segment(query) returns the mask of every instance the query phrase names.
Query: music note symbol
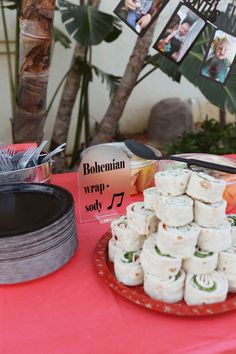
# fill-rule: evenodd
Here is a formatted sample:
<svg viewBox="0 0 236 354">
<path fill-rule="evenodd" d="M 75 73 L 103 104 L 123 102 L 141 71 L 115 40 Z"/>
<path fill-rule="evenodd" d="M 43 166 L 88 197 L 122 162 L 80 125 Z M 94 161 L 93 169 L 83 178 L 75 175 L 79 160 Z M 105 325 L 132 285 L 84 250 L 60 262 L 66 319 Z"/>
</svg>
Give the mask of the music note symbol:
<svg viewBox="0 0 236 354">
<path fill-rule="evenodd" d="M 120 192 L 122 193 L 117 193 L 113 194 L 112 199 L 111 206 L 110 204 L 107 208 L 108 210 L 112 209 L 114 201 L 116 197 L 120 197 L 120 201 L 118 202 L 116 206 L 119 207 L 122 205 L 123 198 L 124 196 L 124 192 Z"/>
</svg>

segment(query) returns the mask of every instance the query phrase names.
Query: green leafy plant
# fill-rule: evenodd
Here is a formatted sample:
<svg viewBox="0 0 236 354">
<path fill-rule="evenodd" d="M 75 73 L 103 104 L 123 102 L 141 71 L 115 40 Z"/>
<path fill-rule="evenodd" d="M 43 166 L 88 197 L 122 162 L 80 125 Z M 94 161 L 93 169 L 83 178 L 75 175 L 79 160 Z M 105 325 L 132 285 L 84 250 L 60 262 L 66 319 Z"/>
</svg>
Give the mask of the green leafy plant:
<svg viewBox="0 0 236 354">
<path fill-rule="evenodd" d="M 190 152 L 195 153 L 226 154 L 235 153 L 236 149 L 236 125 L 233 123 L 228 123 L 223 126 L 217 121 L 213 119 L 209 119 L 206 116 L 206 120 L 201 124 L 200 128 L 197 132 L 189 133 L 184 134 L 171 144 L 164 145 L 163 148 L 164 152 L 169 155 L 173 154 L 188 153 Z"/>
<path fill-rule="evenodd" d="M 86 5 L 76 5 L 64 0 L 59 0 L 58 2 L 60 11 L 62 15 L 62 21 L 65 25 L 68 32 L 74 39 L 84 47 L 94 45 L 98 45 L 103 41 L 110 42 L 116 39 L 120 35 L 121 31 L 120 21 L 115 17 L 111 15 L 98 10 L 89 5 L 89 3 Z"/>
<path fill-rule="evenodd" d="M 72 166 L 78 161 L 78 154 L 82 129 L 84 124 L 85 134 L 85 143 L 87 147 L 89 145 L 90 137 L 89 106 L 89 86 L 92 81 L 94 72 L 103 82 L 105 81 L 110 88 L 110 95 L 112 96 L 119 82 L 119 77 L 106 73 L 94 65 L 92 63 L 92 48 L 94 45 L 98 45 L 103 41 L 108 42 L 112 42 L 120 35 L 121 31 L 120 21 L 114 16 L 105 13 L 98 10 L 89 4 L 85 5 L 81 2 L 81 5 L 76 5 L 64 0 L 59 0 L 58 2 L 62 20 L 68 32 L 81 46 L 85 48 L 85 54 L 83 60 L 79 59 L 79 64 L 81 75 L 81 86 L 79 107 L 76 132 L 71 164 Z"/>
</svg>

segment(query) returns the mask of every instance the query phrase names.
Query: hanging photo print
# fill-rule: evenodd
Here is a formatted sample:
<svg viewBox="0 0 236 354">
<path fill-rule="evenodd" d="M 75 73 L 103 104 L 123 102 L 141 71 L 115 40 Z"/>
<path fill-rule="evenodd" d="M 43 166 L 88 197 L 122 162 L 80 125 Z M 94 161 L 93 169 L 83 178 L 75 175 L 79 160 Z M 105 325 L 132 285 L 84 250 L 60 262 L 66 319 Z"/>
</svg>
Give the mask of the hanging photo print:
<svg viewBox="0 0 236 354">
<path fill-rule="evenodd" d="M 236 58 L 236 36 L 235 38 L 236 30 L 236 5 L 229 3 L 225 13 L 221 12 L 217 17 L 215 25 L 218 27 L 214 32 L 208 48 L 206 52 L 205 56 L 201 70 L 201 75 L 206 78 L 220 84 L 225 85 Z"/>
<path fill-rule="evenodd" d="M 181 2 L 171 17 L 169 21 L 157 40 L 153 47 L 155 49 L 173 61 L 179 64 L 182 62 L 194 44 L 197 38 L 204 28 L 205 28 L 206 22 L 199 13 L 189 6 L 182 3 Z"/>
<path fill-rule="evenodd" d="M 228 77 L 233 64 L 236 57 L 236 37 L 225 32 L 221 30 L 216 30 L 214 34 L 213 40 L 212 40 L 205 57 L 201 71 L 201 74 L 205 77 L 224 85 Z"/>
<path fill-rule="evenodd" d="M 113 12 L 123 21 L 134 31 L 138 34 L 142 35 L 146 32 L 153 22 L 159 15 L 169 0 L 121 0 Z"/>
</svg>

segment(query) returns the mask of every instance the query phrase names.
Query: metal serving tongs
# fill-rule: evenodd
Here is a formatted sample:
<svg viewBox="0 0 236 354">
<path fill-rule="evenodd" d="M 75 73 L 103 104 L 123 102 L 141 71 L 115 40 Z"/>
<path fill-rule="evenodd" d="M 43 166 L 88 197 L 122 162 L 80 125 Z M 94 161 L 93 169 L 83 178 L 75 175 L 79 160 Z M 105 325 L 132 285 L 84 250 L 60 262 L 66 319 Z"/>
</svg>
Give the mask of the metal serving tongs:
<svg viewBox="0 0 236 354">
<path fill-rule="evenodd" d="M 161 156 L 160 152 L 157 150 L 142 143 L 132 140 L 128 140 L 124 142 L 128 149 L 135 155 L 141 158 L 148 160 L 171 160 L 178 161 L 186 163 L 191 170 L 191 166 L 195 166 L 202 167 L 202 168 L 215 170 L 231 174 L 236 174 L 236 168 L 230 166 L 218 164 L 201 160 L 189 158 L 190 159 L 172 155 L 170 156 Z"/>
</svg>

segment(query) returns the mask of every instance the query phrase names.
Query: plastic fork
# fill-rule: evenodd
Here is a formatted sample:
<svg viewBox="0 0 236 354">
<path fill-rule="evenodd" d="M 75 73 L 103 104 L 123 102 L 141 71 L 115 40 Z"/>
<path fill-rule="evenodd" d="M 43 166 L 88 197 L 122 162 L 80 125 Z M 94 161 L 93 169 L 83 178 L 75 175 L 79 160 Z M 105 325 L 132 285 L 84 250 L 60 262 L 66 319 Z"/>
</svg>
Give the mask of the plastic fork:
<svg viewBox="0 0 236 354">
<path fill-rule="evenodd" d="M 7 172 L 12 170 L 12 165 L 10 164 L 8 164 L 8 162 L 4 155 L 3 156 L 0 152 L 0 171 L 3 172 Z"/>
<path fill-rule="evenodd" d="M 15 152 L 15 148 L 12 146 L 8 146 L 4 147 L 2 150 L 1 148 L 2 153 L 6 155 L 8 159 L 10 159 L 14 156 Z"/>
<path fill-rule="evenodd" d="M 32 161 L 34 165 L 38 165 L 39 161 L 38 161 L 40 154 L 42 151 L 44 147 L 47 143 L 49 141 L 45 140 L 47 141 L 43 141 L 38 147 L 34 147 L 37 148 L 32 157 Z M 25 151 L 20 151 L 18 152 L 12 157 L 11 161 L 13 165 L 17 165 L 18 161 L 20 160 L 27 150 Z"/>
<path fill-rule="evenodd" d="M 47 143 L 48 141 L 46 140 L 44 141 L 37 147 L 35 152 L 32 157 L 32 159 L 35 164 L 35 165 L 39 165 L 38 164 L 39 157 L 43 149 Z"/>
<path fill-rule="evenodd" d="M 7 146 L 2 149 L 0 149 L 0 167 L 1 171 L 9 171 L 13 170 L 13 166 L 11 160 L 11 159 L 15 152 L 15 150 L 14 148 L 10 146 Z"/>
<path fill-rule="evenodd" d="M 12 157 L 11 161 L 13 164 L 17 164 L 18 162 L 22 157 L 25 153 L 27 151 L 20 151 L 18 152 Z"/>
<path fill-rule="evenodd" d="M 58 153 L 63 151 L 66 145 L 66 143 L 64 143 L 60 145 L 52 151 L 47 154 L 47 155 L 42 158 L 41 163 L 41 164 L 46 162 L 50 160 L 54 155 L 58 154 Z"/>
<path fill-rule="evenodd" d="M 26 167 L 32 158 L 34 154 L 37 149 L 37 147 L 32 147 L 28 149 L 19 160 L 17 163 L 17 169 L 22 169 L 26 168 Z"/>
</svg>

